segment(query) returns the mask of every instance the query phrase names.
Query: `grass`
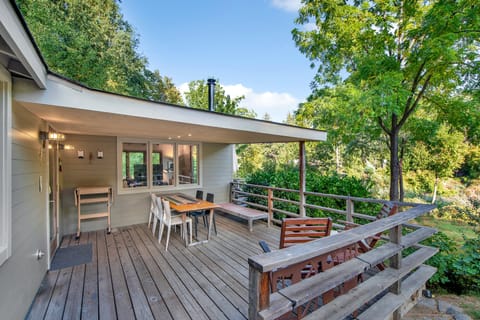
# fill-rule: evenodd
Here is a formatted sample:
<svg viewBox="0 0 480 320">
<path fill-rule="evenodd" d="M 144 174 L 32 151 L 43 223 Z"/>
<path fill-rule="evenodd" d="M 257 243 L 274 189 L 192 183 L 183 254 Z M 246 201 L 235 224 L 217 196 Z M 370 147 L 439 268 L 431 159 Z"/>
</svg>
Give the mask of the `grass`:
<svg viewBox="0 0 480 320">
<path fill-rule="evenodd" d="M 453 241 L 460 246 L 464 243 L 463 235 L 467 238 L 476 238 L 475 228 L 463 222 L 443 219 L 438 218 L 431 215 L 426 215 L 418 218 L 416 220 L 419 224 L 427 226 L 432 227 L 442 232 Z"/>
<path fill-rule="evenodd" d="M 435 296 L 440 300 L 446 301 L 463 309 L 465 313 L 469 315 L 473 319 L 480 320 L 480 297 L 477 295 L 460 295 L 460 296 L 449 294 L 444 294 L 446 295 L 441 295 Z"/>
</svg>

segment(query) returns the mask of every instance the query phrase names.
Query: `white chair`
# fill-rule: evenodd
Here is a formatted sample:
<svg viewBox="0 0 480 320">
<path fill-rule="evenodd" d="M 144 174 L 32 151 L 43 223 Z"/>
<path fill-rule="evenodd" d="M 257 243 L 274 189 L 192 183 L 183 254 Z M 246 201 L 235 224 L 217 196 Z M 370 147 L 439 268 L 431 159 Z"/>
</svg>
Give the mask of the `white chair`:
<svg viewBox="0 0 480 320">
<path fill-rule="evenodd" d="M 186 230 L 184 230 L 182 216 L 178 215 L 172 216 L 169 202 L 160 198 L 157 198 L 157 207 L 164 205 L 163 206 L 163 214 L 161 214 L 161 218 L 159 236 L 159 242 L 160 244 L 163 233 L 164 226 L 168 227 L 167 228 L 166 251 L 168 251 L 168 246 L 170 235 L 171 230 L 171 226 L 181 225 L 182 226 L 181 230 L 182 238 L 186 237 Z M 190 217 L 186 217 L 186 222 L 189 226 L 190 236 L 190 243 L 192 243 L 192 220 Z"/>
<path fill-rule="evenodd" d="M 153 219 L 152 234 L 155 235 L 156 225 L 157 225 L 157 221 L 160 222 L 160 229 L 162 223 L 161 216 L 162 212 L 161 201 L 160 204 L 160 208 L 156 199 L 158 198 L 155 194 L 151 193 L 151 201 L 150 212 L 148 226 L 149 227 Z"/>
</svg>

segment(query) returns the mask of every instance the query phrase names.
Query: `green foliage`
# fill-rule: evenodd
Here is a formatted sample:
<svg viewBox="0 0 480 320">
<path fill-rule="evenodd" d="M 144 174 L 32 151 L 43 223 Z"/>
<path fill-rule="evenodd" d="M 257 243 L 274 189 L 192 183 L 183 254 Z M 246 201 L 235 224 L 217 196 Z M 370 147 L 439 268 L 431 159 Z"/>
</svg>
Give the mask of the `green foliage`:
<svg viewBox="0 0 480 320">
<path fill-rule="evenodd" d="M 316 107 L 311 111 L 312 106 L 306 106 L 300 111 L 318 118 L 317 124 L 325 121 L 332 136 L 331 142 L 336 147 L 339 143 L 358 129 L 371 140 L 386 142 L 390 155 L 390 199 L 398 200 L 401 175 L 401 156 L 404 150 L 401 140 L 404 128 L 410 119 L 418 116 L 417 111 L 428 107 L 437 111 L 439 123 L 449 122 L 457 129 L 473 140 L 478 134 L 479 121 L 478 112 L 478 71 L 480 67 L 478 56 L 479 2 L 474 0 L 428 2 L 422 1 L 406 1 L 394 2 L 381 0 L 367 1 L 341 1 L 329 0 L 323 1 L 305 0 L 296 21 L 300 25 L 308 25 L 308 28 L 297 28 L 292 31 L 294 40 L 300 51 L 306 55 L 317 69 L 314 86 L 315 91 L 310 102 Z M 434 164 L 436 173 L 443 176 L 453 167 L 442 158 L 441 163 Z M 467 116 L 459 116 L 458 105 L 465 106 Z M 316 120 L 308 120 L 312 126 L 316 126 Z M 340 77 L 346 69 L 348 76 Z"/>
<path fill-rule="evenodd" d="M 218 80 L 215 87 L 215 95 L 214 99 L 215 103 L 215 112 L 216 112 L 234 115 L 245 116 L 255 118 L 256 114 L 254 112 L 239 106 L 240 102 L 244 99 L 244 96 L 233 98 L 226 94 L 224 89 L 221 85 Z M 192 108 L 199 109 L 208 110 L 209 107 L 208 102 L 208 86 L 205 80 L 197 80 L 195 81 L 191 81 L 188 85 L 189 89 L 185 94 L 187 105 Z"/>
<path fill-rule="evenodd" d="M 475 238 L 464 239 L 464 244 L 459 251 L 453 242 L 442 233 L 438 233 L 425 241 L 424 244 L 439 248 L 439 252 L 427 261 L 427 264 L 431 265 L 437 268 L 437 272 L 429 281 L 429 286 L 437 289 L 443 289 L 456 294 L 474 293 L 479 295 L 480 291 L 480 234 Z"/>
<path fill-rule="evenodd" d="M 371 197 L 369 190 L 370 185 L 359 179 L 353 177 L 343 176 L 333 173 L 329 175 L 325 175 L 311 168 L 307 168 L 306 185 L 307 191 L 329 194 L 362 197 Z M 297 190 L 299 189 L 299 175 L 298 168 L 294 166 L 285 166 L 281 168 L 276 168 L 272 166 L 268 166 L 252 173 L 246 177 L 246 182 L 250 184 Z M 307 195 L 306 199 L 307 203 L 342 210 L 346 210 L 346 201 L 343 199 L 337 199 Z M 307 208 L 307 216 L 320 217 L 324 216 L 331 217 L 335 220 L 340 219 L 345 219 L 345 215 L 339 215 L 326 211 Z M 376 215 L 380 206 L 364 203 L 359 203 L 356 212 L 364 212 L 365 214 Z M 278 209 L 289 211 L 295 213 L 299 213 L 297 205 L 278 201 L 274 201 L 274 207 Z M 289 200 L 298 201 L 298 193 L 279 191 L 275 191 L 274 196 L 280 198 Z M 266 195 L 266 192 L 259 188 L 251 187 L 248 192 Z M 265 205 L 266 205 L 266 200 L 252 197 L 248 200 Z"/>
<path fill-rule="evenodd" d="M 139 40 L 128 22 L 124 20 L 116 0 L 67 0 L 61 1 L 39 0 L 16 0 L 18 5 L 50 69 L 55 72 L 93 88 L 146 99 L 174 103 L 181 103 L 181 95 L 168 77 L 161 77 L 158 70 L 152 71 L 147 69 L 148 60 L 137 52 Z"/>
</svg>

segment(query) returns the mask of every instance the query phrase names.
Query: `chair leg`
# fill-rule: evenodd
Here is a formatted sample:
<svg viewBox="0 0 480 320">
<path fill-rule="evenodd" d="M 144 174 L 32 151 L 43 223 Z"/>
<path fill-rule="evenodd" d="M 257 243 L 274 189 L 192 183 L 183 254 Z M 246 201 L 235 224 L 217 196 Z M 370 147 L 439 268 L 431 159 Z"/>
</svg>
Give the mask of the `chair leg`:
<svg viewBox="0 0 480 320">
<path fill-rule="evenodd" d="M 163 234 L 164 224 L 162 223 L 160 223 L 159 229 L 159 233 L 158 242 L 161 243 L 161 239 Z"/>
<path fill-rule="evenodd" d="M 147 227 L 149 228 L 151 223 L 152 217 L 152 213 L 153 215 L 152 211 L 150 211 L 149 216 L 148 224 Z"/>
<path fill-rule="evenodd" d="M 152 217 L 155 219 L 153 221 L 152 234 L 155 235 L 156 226 L 157 224 L 157 220 L 158 220 L 156 216 Z"/>
<path fill-rule="evenodd" d="M 168 251 L 168 246 L 170 235 L 171 227 L 170 225 L 166 228 L 168 228 L 167 231 L 166 247 L 166 251 Z"/>
<path fill-rule="evenodd" d="M 198 239 L 198 217 L 196 216 L 194 216 L 195 226 L 194 224 L 195 238 Z"/>
</svg>

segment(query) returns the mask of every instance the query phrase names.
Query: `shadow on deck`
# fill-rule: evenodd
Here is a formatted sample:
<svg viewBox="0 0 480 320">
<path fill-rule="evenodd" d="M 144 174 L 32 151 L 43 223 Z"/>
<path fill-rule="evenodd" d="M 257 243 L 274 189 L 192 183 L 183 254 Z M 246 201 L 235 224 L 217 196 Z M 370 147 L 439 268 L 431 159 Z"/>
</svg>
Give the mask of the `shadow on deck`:
<svg viewBox="0 0 480 320">
<path fill-rule="evenodd" d="M 90 263 L 48 272 L 45 277 L 33 302 L 26 319 L 198 319 L 248 319 L 249 268 L 248 258 L 262 252 L 258 244 L 258 240 L 265 240 L 273 248 L 278 247 L 279 228 L 273 227 L 267 228 L 266 223 L 257 222 L 251 234 L 246 223 L 234 220 L 221 214 L 216 215 L 218 235 L 214 235 L 208 243 L 186 248 L 181 240 L 178 232 L 172 234 L 168 252 L 165 251 L 165 237 L 160 245 L 157 240 L 158 231 L 155 238 L 145 224 L 129 226 L 116 229 L 109 235 L 102 231 L 83 233 L 78 241 L 73 235 L 64 237 L 62 247 L 92 242 L 93 248 L 93 257 Z M 204 232 L 205 228 L 199 226 L 199 231 Z"/>
</svg>

